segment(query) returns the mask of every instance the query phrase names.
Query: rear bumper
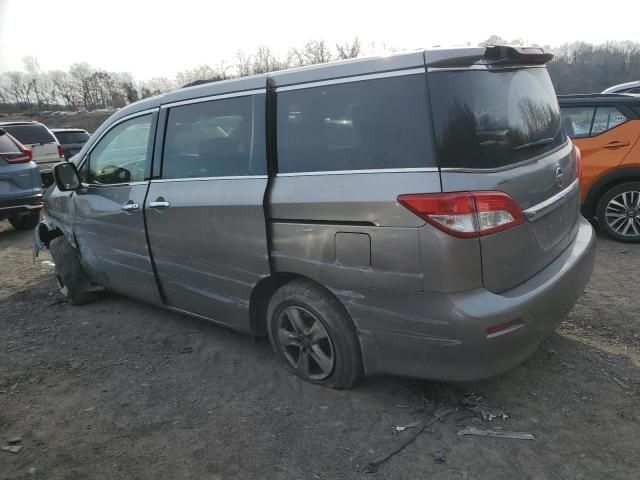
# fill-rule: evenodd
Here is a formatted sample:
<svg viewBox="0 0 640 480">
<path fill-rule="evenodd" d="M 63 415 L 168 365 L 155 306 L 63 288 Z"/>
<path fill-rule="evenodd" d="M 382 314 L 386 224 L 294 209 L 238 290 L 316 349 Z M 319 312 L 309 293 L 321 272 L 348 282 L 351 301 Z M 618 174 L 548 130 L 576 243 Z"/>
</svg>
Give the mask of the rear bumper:
<svg viewBox="0 0 640 480">
<path fill-rule="evenodd" d="M 39 194 L 34 196 L 6 199 L 0 200 L 0 218 L 5 218 L 13 215 L 40 210 L 42 207 L 42 195 Z"/>
<path fill-rule="evenodd" d="M 476 380 L 500 374 L 516 366 L 529 357 L 569 312 L 589 281 L 595 258 L 595 235 L 590 224 L 581 217 L 577 236 L 565 251 L 552 263 L 536 275 L 517 287 L 499 294 L 480 289 L 453 294 L 399 292 L 376 290 L 336 291 L 356 323 L 362 349 L 367 375 L 389 374 L 450 381 L 463 381 Z M 506 323 L 511 325 L 504 330 L 488 335 L 487 328 Z"/>
</svg>

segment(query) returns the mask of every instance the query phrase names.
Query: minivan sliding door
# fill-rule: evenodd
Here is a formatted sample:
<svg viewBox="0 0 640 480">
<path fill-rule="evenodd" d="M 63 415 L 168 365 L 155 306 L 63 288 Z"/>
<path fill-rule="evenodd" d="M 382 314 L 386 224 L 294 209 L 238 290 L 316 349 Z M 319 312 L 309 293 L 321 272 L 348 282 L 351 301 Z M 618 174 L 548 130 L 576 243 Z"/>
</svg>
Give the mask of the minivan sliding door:
<svg viewBox="0 0 640 480">
<path fill-rule="evenodd" d="M 145 209 L 150 245 L 167 306 L 218 321 L 244 331 L 249 330 L 249 300 L 254 284 L 269 274 L 269 265 L 263 203 L 267 182 L 265 134 L 265 92 L 261 90 L 165 105 L 166 123 L 160 178 L 151 181 Z"/>
</svg>

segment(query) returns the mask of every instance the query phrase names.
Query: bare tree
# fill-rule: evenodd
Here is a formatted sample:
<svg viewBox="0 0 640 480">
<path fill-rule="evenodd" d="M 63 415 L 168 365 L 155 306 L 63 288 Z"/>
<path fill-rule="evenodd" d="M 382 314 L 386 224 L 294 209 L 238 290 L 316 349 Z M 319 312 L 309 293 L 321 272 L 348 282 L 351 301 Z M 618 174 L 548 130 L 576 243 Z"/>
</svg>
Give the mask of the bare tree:
<svg viewBox="0 0 640 480">
<path fill-rule="evenodd" d="M 346 59 L 357 58 L 361 53 L 361 44 L 358 37 L 355 37 L 351 43 L 340 44 L 336 44 L 337 54 L 338 58 L 342 60 Z"/>
<path fill-rule="evenodd" d="M 30 56 L 25 56 L 23 59 L 23 63 L 26 74 L 27 81 L 30 86 L 30 90 L 34 93 L 37 108 L 41 108 L 44 104 L 42 92 L 41 79 L 42 74 L 38 60 L 34 57 Z"/>
<path fill-rule="evenodd" d="M 239 77 L 248 76 L 252 74 L 252 60 L 251 56 L 246 54 L 239 49 L 236 54 L 236 70 Z"/>
<path fill-rule="evenodd" d="M 258 47 L 258 48 L 256 53 L 253 58 L 252 74 L 261 74 L 281 70 L 287 68 L 287 62 L 279 59 L 273 54 L 269 47 L 262 45 Z"/>
</svg>

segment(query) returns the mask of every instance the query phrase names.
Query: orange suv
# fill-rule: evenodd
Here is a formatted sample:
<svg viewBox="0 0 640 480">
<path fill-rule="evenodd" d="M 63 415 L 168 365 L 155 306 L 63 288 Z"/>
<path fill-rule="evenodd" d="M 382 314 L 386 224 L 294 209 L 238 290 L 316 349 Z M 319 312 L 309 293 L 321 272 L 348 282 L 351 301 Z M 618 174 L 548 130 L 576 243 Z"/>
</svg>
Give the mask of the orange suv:
<svg viewBox="0 0 640 480">
<path fill-rule="evenodd" d="M 582 153 L 583 175 L 580 188 L 583 215 L 589 219 L 595 218 L 598 224 L 607 234 L 616 239 L 627 242 L 640 242 L 640 97 L 621 94 L 588 94 L 559 96 L 564 128 L 566 133 Z"/>
</svg>

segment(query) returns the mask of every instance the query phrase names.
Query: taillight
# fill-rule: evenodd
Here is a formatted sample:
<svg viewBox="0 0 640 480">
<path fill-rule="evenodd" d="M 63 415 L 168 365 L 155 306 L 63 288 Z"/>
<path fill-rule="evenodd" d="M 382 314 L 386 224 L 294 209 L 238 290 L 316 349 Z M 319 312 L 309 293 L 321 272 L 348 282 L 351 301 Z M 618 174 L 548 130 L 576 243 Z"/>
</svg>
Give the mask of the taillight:
<svg viewBox="0 0 640 480">
<path fill-rule="evenodd" d="M 579 180 L 580 183 L 582 183 L 583 177 L 583 164 L 580 149 L 576 146 L 574 144 L 575 152 L 575 157 L 577 176 Z"/>
<path fill-rule="evenodd" d="M 2 157 L 5 161 L 11 164 L 26 163 L 32 161 L 32 149 L 29 147 L 27 147 L 20 142 L 14 137 L 8 134 L 14 142 L 18 148 L 22 152 L 16 156 L 6 155 Z"/>
<path fill-rule="evenodd" d="M 65 154 L 64 153 L 64 149 L 62 145 L 58 144 L 57 146 L 58 152 L 58 154 L 60 158 L 64 158 Z"/>
<path fill-rule="evenodd" d="M 510 196 L 503 192 L 491 191 L 480 191 L 478 192 L 464 192 L 433 194 L 416 194 L 402 195 L 398 196 L 398 202 L 418 216 L 437 228 L 456 237 L 471 238 L 488 235 L 509 229 L 521 224 L 526 220 L 523 213 Z"/>
</svg>

